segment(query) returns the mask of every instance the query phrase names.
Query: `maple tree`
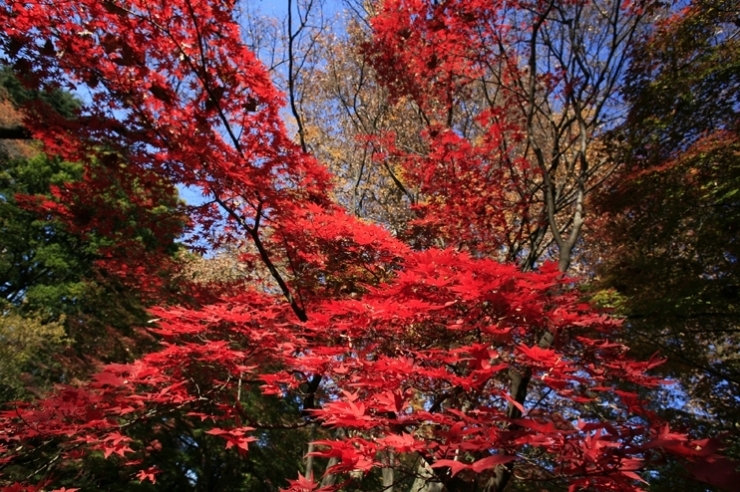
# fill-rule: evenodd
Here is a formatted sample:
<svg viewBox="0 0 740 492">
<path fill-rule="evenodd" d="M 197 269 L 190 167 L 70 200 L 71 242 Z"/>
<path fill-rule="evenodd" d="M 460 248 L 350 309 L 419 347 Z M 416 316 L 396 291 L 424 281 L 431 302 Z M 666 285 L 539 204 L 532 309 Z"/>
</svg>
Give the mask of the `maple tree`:
<svg viewBox="0 0 740 492">
<path fill-rule="evenodd" d="M 520 133 L 516 121 L 505 123 L 491 106 L 476 117 L 485 130 L 478 141 L 461 139 L 449 126 L 428 125 L 436 145 L 426 157 L 408 159 L 405 179 L 432 179 L 434 201 L 410 247 L 379 226 L 356 220 L 331 200 L 331 175 L 289 135 L 281 119 L 282 100 L 263 66 L 242 40 L 231 0 L 126 1 L 80 0 L 73 2 L 5 2 L 0 13 L 0 40 L 5 58 L 35 87 L 86 86 L 90 100 L 73 119 L 43 118 L 29 110 L 23 126 L 52 154 L 86 165 L 80 188 L 94 201 L 112 173 L 128 186 L 129 197 L 145 210 L 170 195 L 174 183 L 201 189 L 208 202 L 191 208 L 192 240 L 216 248 L 250 242 L 238 261 L 261 264 L 271 277 L 213 295 L 197 291 L 198 302 L 152 308 L 152 333 L 161 339 L 161 347 L 128 364 L 108 364 L 87 383 L 61 387 L 41 401 L 19 403 L 1 414 L 0 435 L 1 463 L 41 462 L 26 484 L 8 484 L 7 491 L 56 486 L 55 477 L 96 452 L 146 483 L 168 475 L 157 460 L 165 428 L 195 429 L 188 442 L 219 441 L 234 456 L 268 453 L 260 432 L 276 427 L 294 429 L 319 424 L 336 432 L 312 442 L 310 454 L 330 464 L 320 478 L 312 465 L 295 473 L 286 491 L 377 488 L 388 490 L 410 485 L 411 490 L 503 490 L 512 479 L 574 489 L 639 490 L 640 472 L 667 451 L 688 458 L 716 484 L 732 484 L 734 464 L 721 456 L 715 440 L 693 440 L 657 420 L 634 390 L 616 389 L 616 382 L 651 388 L 662 381 L 645 373 L 662 362 L 657 356 L 640 363 L 629 359 L 626 346 L 611 340 L 620 323 L 582 303 L 574 280 L 562 275 L 568 261 L 541 264 L 536 272 L 494 261 L 507 233 L 504 213 L 484 205 L 476 220 L 462 221 L 462 208 L 476 209 L 476 194 L 506 203 L 515 174 L 495 163 L 512 163 L 502 135 Z M 415 52 L 388 42 L 399 37 L 418 44 L 415 78 L 387 80 L 395 91 L 426 90 L 425 113 L 439 115 L 451 112 L 463 77 L 474 75 L 479 48 L 476 25 L 492 36 L 501 25 L 487 23 L 500 5 L 435 9 L 432 3 L 408 2 L 410 17 L 388 0 L 373 21 L 376 64 Z M 145 248 L 123 241 L 128 256 L 112 254 L 105 265 L 125 282 L 137 282 L 154 298 L 163 281 L 145 267 L 150 258 Z M 268 423 L 255 393 L 294 409 L 288 422 Z M 72 216 L 63 195 L 36 205 L 62 218 Z M 436 237 L 446 244 L 457 235 L 468 248 L 430 248 Z M 95 231 L 118 237 L 105 219 L 95 217 Z M 436 62 L 425 42 L 445 30 L 439 42 Z M 388 159 L 395 152 L 390 135 L 383 140 Z M 155 234 L 168 234 L 167 224 L 152 223 Z M 108 173 L 94 172 L 96 161 L 105 164 Z M 507 64 L 501 76 L 518 70 Z M 455 163 L 446 170 L 432 163 Z M 446 15 L 441 30 L 437 12 Z"/>
<path fill-rule="evenodd" d="M 381 158 L 401 167 L 408 186 L 416 192 L 411 198 L 422 237 L 430 235 L 449 245 L 533 267 L 544 258 L 556 259 L 563 271 L 571 264 L 586 218 L 585 197 L 614 170 L 615 163 L 597 148 L 596 141 L 615 120 L 613 108 L 626 60 L 627 46 L 659 5 L 649 2 L 539 2 L 523 5 L 516 3 L 395 1 L 382 3 L 378 13 L 369 19 L 374 37 L 365 50 L 392 100 L 409 99 L 417 109 L 425 126 L 422 151 L 395 144 L 393 131 L 377 141 Z M 449 203 L 448 196 L 456 196 L 457 208 Z"/>
</svg>

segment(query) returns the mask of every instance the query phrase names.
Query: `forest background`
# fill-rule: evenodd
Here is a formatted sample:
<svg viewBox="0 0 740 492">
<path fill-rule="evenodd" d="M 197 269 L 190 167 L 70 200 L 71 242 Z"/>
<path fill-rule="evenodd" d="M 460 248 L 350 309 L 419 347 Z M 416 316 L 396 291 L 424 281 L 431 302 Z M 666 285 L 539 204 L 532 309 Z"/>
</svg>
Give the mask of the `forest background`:
<svg viewBox="0 0 740 492">
<path fill-rule="evenodd" d="M 2 302 L 0 361 L 2 490 L 366 490 L 404 491 L 477 490 L 732 490 L 736 480 L 739 365 L 738 312 L 738 100 L 740 12 L 734 2 L 482 1 L 287 2 L 285 19 L 265 16 L 252 4 L 185 0 L 174 2 L 3 2 L 0 17 L 3 69 L 1 83 L 0 263 Z"/>
</svg>

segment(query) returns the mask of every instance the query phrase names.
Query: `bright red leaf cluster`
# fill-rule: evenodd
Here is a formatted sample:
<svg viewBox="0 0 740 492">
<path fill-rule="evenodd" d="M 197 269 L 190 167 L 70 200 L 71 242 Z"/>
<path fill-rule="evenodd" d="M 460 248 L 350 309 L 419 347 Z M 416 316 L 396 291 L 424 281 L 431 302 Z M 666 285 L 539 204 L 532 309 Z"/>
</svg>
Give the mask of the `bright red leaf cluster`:
<svg viewBox="0 0 740 492">
<path fill-rule="evenodd" d="M 530 220 L 540 213 L 527 187 L 536 178 L 538 169 L 521 156 L 525 143 L 524 121 L 516 120 L 506 106 L 521 104 L 516 86 L 527 82 L 518 60 L 500 47 L 504 44 L 519 42 L 511 32 L 516 21 L 507 2 L 471 1 L 428 2 L 421 0 L 398 0 L 383 3 L 381 11 L 371 20 L 374 37 L 364 48 L 380 77 L 380 81 L 395 99 L 408 98 L 424 112 L 428 127 L 421 137 L 427 150 L 421 154 L 397 147 L 392 133 L 377 139 L 378 158 L 396 163 L 402 170 L 402 177 L 425 198 L 414 205 L 418 218 L 412 222 L 421 237 L 443 239 L 449 244 L 494 258 L 503 250 L 513 251 L 530 232 Z M 513 90 L 486 95 L 497 107 L 469 104 L 477 81 L 490 68 L 495 66 L 500 76 Z M 475 138 L 465 138 L 452 124 L 459 112 L 469 112 L 472 120 L 467 125 Z"/>
</svg>

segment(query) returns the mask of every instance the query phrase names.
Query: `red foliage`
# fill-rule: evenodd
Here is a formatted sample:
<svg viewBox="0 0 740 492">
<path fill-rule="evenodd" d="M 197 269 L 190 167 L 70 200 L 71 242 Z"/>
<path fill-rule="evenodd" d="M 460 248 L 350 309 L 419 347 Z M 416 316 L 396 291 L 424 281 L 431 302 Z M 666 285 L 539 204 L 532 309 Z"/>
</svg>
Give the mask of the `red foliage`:
<svg viewBox="0 0 740 492">
<path fill-rule="evenodd" d="M 82 162 L 115 149 L 126 158 L 124 173 L 148 191 L 172 182 L 201 188 L 214 202 L 193 211 L 193 223 L 217 233 L 215 244 L 249 235 L 278 285 L 237 293 L 195 310 L 182 307 L 155 309 L 162 348 L 129 365 L 109 365 L 91 381 L 78 387 L 62 387 L 43 401 L 22 404 L 0 415 L 0 443 L 32 445 L 36 437 L 59 440 L 63 459 L 75 460 L 81 447 L 130 458 L 132 464 L 150 451 L 126 437 L 126 426 L 160 412 L 177 410 L 209 423 L 209 434 L 224 438 L 225 445 L 247 453 L 254 419 L 234 397 L 243 381 L 258 381 L 264 394 L 285 395 L 320 376 L 319 404 L 305 410 L 324 425 L 354 430 L 347 437 L 320 441 L 317 456 L 340 458 L 330 472 L 366 471 L 379 465 L 379 452 L 419 452 L 441 476 L 489 473 L 511 462 L 533 476 L 544 469 L 580 487 L 602 490 L 637 490 L 638 472 L 657 448 L 722 465 L 715 452 L 698 454 L 698 444 L 654 421 L 636 393 L 613 391 L 616 380 L 646 387 L 661 383 L 644 372 L 655 364 L 632 362 L 622 345 L 608 341 L 620 324 L 582 304 L 572 282 L 548 264 L 536 274 L 453 250 L 412 251 L 381 228 L 361 223 L 330 203 L 328 172 L 290 140 L 278 114 L 283 101 L 254 55 L 242 44 L 230 1 L 184 0 L 162 2 L 81 0 L 76 2 L 8 3 L 0 13 L 4 50 L 39 84 L 75 82 L 90 87 L 93 105 L 73 122 L 29 119 L 26 123 L 49 151 Z M 438 200 L 426 216 L 443 235 L 462 235 L 476 255 L 495 252 L 503 218 L 487 209 L 475 211 L 480 192 L 506 200 L 507 190 L 487 166 L 506 158 L 496 139 L 504 129 L 490 119 L 489 132 L 479 145 L 464 141 L 449 130 L 440 130 L 429 158 L 408 161 L 408 170 L 424 184 L 433 181 Z M 494 13 L 465 2 L 449 2 L 441 22 L 427 3 L 415 2 L 415 16 L 377 18 L 379 36 L 395 32 L 407 45 L 387 48 L 387 62 L 398 66 L 400 56 L 414 75 L 406 92 L 428 83 L 441 93 L 441 105 L 454 104 L 454 95 L 475 72 L 482 44 L 468 43 L 474 16 Z M 299 476 L 288 490 L 323 490 L 312 479 Z M 102 176 L 90 176 L 84 185 L 94 199 Z M 516 375 L 525 380 L 522 394 L 511 389 Z M 536 449 L 542 452 L 536 466 L 524 455 Z M 154 481 L 155 470 L 139 471 L 139 479 Z M 602 419 L 595 409 L 608 406 L 610 419 Z M 7 446 L 5 461 L 13 457 L 15 446 Z M 453 163 L 446 168 L 433 167 L 433 162 Z M 465 221 L 472 209 L 478 219 Z"/>
<path fill-rule="evenodd" d="M 527 187 L 536 180 L 538 169 L 521 156 L 524 121 L 512 121 L 513 113 L 506 110 L 506 105 L 518 105 L 516 90 L 504 91 L 496 96 L 500 101 L 498 108 L 470 104 L 471 86 L 489 67 L 497 67 L 503 80 L 509 80 L 512 88 L 523 81 L 518 59 L 496 47 L 501 43 L 514 45 L 518 41 L 510 34 L 512 18 L 507 15 L 507 3 L 494 1 L 451 1 L 438 3 L 419 0 L 384 1 L 382 10 L 371 20 L 374 37 L 364 48 L 392 98 L 409 98 L 424 112 L 428 127 L 421 137 L 427 150 L 421 154 L 397 148 L 392 133 L 376 140 L 377 159 L 398 163 L 404 179 L 415 187 L 424 199 L 414 206 L 418 218 L 412 222 L 414 234 L 422 245 L 431 244 L 430 238 L 442 239 L 446 244 L 491 257 L 498 257 L 502 251 L 514 251 L 539 223 L 540 210 Z M 474 128 L 475 139 L 464 138 L 452 124 L 455 109 L 464 105 L 474 118 L 467 125 Z"/>
</svg>

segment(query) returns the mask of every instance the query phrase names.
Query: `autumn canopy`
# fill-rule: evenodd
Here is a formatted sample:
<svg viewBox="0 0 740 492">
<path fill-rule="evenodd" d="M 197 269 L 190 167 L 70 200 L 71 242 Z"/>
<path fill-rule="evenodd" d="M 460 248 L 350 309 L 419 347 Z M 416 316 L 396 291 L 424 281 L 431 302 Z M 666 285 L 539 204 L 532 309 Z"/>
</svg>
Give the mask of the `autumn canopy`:
<svg viewBox="0 0 740 492">
<path fill-rule="evenodd" d="M 144 298 L 149 320 L 137 328 L 149 345 L 133 358 L 108 359 L 83 380 L 60 380 L 42 396 L 6 404 L 0 416 L 0 485 L 4 491 L 51 490 L 97 490 L 158 490 L 185 476 L 194 489 L 243 465 L 232 490 L 371 490 L 427 492 L 445 490 L 642 490 L 663 462 L 678 459 L 701 480 L 727 488 L 735 473 L 718 440 L 675 429 L 649 407 L 650 392 L 669 383 L 652 371 L 663 363 L 662 355 L 632 357 L 620 334 L 623 321 L 588 302 L 579 286 L 584 268 L 573 270 L 587 215 L 585 197 L 614 171 L 598 134 L 613 114 L 610 105 L 626 63 L 626 48 L 658 6 L 647 2 L 539 2 L 390 0 L 366 3 L 367 25 L 351 24 L 355 53 L 373 74 L 374 95 L 399 114 L 413 114 L 413 123 L 356 129 L 349 143 L 366 154 L 365 165 L 379 175 L 374 197 L 392 188 L 404 219 L 391 219 L 387 210 L 364 214 L 341 197 L 352 161 L 324 163 L 310 101 L 300 102 L 296 86 L 318 83 L 299 70 L 298 33 L 289 25 L 290 61 L 285 92 L 280 92 L 256 48 L 245 39 L 242 7 L 231 0 L 5 0 L 0 7 L 0 57 L 25 87 L 43 92 L 65 89 L 77 93 L 81 104 L 71 117 L 60 115 L 39 98 L 21 105 L 22 125 L 46 155 L 83 166 L 79 180 L 16 198 L 29 211 L 59 221 L 74 237 L 107 239 L 96 253 L 95 272 Z M 180 237 L 195 252 L 231 251 L 241 278 L 194 281 L 181 273 L 170 245 L 140 239 L 142 228 L 153 238 Z M 295 437 L 301 461 L 283 476 L 247 486 L 244 477 L 282 458 L 281 435 Z M 208 479 L 202 464 L 178 461 L 178 469 L 167 469 L 177 453 L 210 445 L 227 465 Z M 178 189 L 194 190 L 203 200 L 189 206 L 172 200 Z M 131 488 L 105 485 L 112 471 Z M 308 30 L 301 8 L 291 22 Z M 584 31 L 582 25 L 599 21 L 603 32 Z M 112 182 L 124 198 L 111 200 Z M 572 27 L 582 38 L 567 38 Z"/>
</svg>

